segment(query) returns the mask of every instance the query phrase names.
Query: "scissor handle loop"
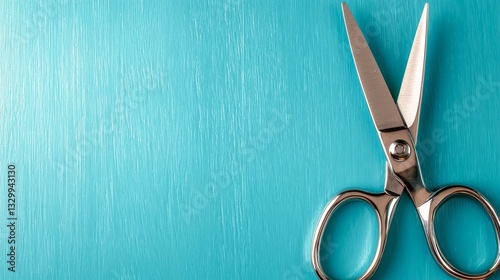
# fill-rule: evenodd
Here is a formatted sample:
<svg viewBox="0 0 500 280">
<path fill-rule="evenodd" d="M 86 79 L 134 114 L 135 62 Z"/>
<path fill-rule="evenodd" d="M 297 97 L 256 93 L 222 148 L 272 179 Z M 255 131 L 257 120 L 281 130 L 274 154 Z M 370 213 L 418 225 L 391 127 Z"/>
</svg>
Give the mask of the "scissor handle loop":
<svg viewBox="0 0 500 280">
<path fill-rule="evenodd" d="M 424 228 L 429 246 L 432 253 L 436 260 L 444 270 L 452 276 L 461 279 L 484 279 L 493 274 L 500 267 L 500 220 L 492 205 L 487 200 L 485 197 L 475 190 L 464 186 L 450 186 L 438 190 L 422 205 L 418 209 Z M 473 198 L 481 204 L 488 214 L 493 224 L 496 233 L 497 249 L 497 253 L 496 258 L 492 266 L 484 272 L 480 274 L 471 274 L 461 271 L 455 267 L 446 259 L 439 246 L 435 231 L 434 221 L 437 210 L 441 206 L 450 198 L 456 195 L 465 195 Z"/>
<path fill-rule="evenodd" d="M 371 208 L 375 211 L 379 224 L 377 248 L 373 259 L 367 270 L 359 279 L 368 279 L 375 271 L 381 260 L 386 243 L 388 230 L 389 229 L 393 214 L 399 200 L 399 196 L 393 196 L 386 193 L 375 194 L 356 190 L 351 191 L 346 191 L 341 193 L 332 199 L 327 205 L 323 211 L 320 218 L 314 233 L 311 255 L 313 267 L 318 277 L 323 280 L 327 280 L 329 279 L 322 267 L 319 253 L 321 242 L 326 226 L 329 221 L 331 216 L 340 205 L 349 200 L 359 199 L 369 204 Z"/>
</svg>

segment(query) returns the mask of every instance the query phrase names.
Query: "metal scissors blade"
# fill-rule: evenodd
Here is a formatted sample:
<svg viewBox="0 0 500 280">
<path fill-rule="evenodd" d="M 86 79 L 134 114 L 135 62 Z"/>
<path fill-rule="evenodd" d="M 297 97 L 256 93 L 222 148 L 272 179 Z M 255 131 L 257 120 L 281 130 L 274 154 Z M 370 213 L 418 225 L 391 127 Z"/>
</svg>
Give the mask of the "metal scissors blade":
<svg viewBox="0 0 500 280">
<path fill-rule="evenodd" d="M 420 112 L 422 95 L 424 81 L 427 38 L 428 22 L 428 4 L 426 3 L 417 29 L 410 53 L 397 102 L 398 107 L 411 134 L 415 144 L 417 143 L 418 129 Z M 404 188 L 394 176 L 388 164 L 386 170 L 386 176 L 384 189 L 391 193 L 401 195 Z"/>
<path fill-rule="evenodd" d="M 379 131 L 401 126 L 401 122 L 398 118 L 398 109 L 411 133 L 415 142 L 417 139 L 419 119 L 421 103 L 421 97 L 424 81 L 427 37 L 428 21 L 428 4 L 425 4 L 412 47 L 397 102 L 397 106 L 392 106 L 393 100 L 384 79 L 364 37 L 351 12 L 346 3 L 342 3 L 342 8 L 349 41 L 355 62 L 356 69 L 368 104 L 375 124 Z"/>
<path fill-rule="evenodd" d="M 423 86 L 424 82 L 427 40 L 428 20 L 428 4 L 426 3 L 418 26 L 411 50 L 397 101 L 397 104 L 416 145 L 417 139 L 420 112 Z"/>
<path fill-rule="evenodd" d="M 485 279 L 500 269 L 500 218 L 490 202 L 477 191 L 469 187 L 459 185 L 449 186 L 433 191 L 427 189 L 421 176 L 415 143 L 417 138 L 420 108 L 424 76 L 426 42 L 427 38 L 428 5 L 426 4 L 417 30 L 404 77 L 397 106 L 392 98 L 373 56 L 347 5 L 343 2 L 342 7 L 349 40 L 357 71 L 371 114 L 387 157 L 387 171 L 384 193 L 371 193 L 360 190 L 350 190 L 342 192 L 332 199 L 324 209 L 314 233 L 311 253 L 313 266 L 318 277 L 324 280 L 329 278 L 322 269 L 319 253 L 320 244 L 325 228 L 333 212 L 346 201 L 358 199 L 368 203 L 376 213 L 379 227 L 379 236 L 375 255 L 367 269 L 359 278 L 365 280 L 373 275 L 382 257 L 391 223 L 392 218 L 403 190 L 407 191 L 419 215 L 431 253 L 442 268 L 453 277 L 460 279 Z M 448 261 L 440 248 L 435 229 L 435 217 L 438 209 L 450 198 L 457 195 L 469 196 L 479 202 L 490 218 L 496 234 L 496 242 L 497 255 L 490 267 L 479 273 L 471 273 L 460 270 Z"/>
<path fill-rule="evenodd" d="M 405 127 L 403 120 L 378 66 L 368 45 L 360 29 L 346 3 L 342 3 L 342 8 L 349 41 L 359 79 L 373 120 L 377 130 L 382 131 L 391 130 L 397 128 Z"/>
</svg>

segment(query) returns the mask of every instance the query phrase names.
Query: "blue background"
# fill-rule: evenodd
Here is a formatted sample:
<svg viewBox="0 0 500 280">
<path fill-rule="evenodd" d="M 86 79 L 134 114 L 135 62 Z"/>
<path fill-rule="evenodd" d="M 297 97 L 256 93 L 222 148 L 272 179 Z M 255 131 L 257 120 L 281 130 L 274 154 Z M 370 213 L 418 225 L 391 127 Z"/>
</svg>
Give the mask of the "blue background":
<svg viewBox="0 0 500 280">
<path fill-rule="evenodd" d="M 338 192 L 352 188 L 381 192 L 385 173 L 384 157 L 359 84 L 349 49 L 339 1 L 326 0 L 268 1 L 217 0 L 151 1 L 21 1 L 5 0 L 0 7 L 0 100 L 1 186 L 0 217 L 6 225 L 6 175 L 9 162 L 17 165 L 17 273 L 6 271 L 7 228 L 0 229 L 0 279 L 315 279 L 309 256 L 312 233 L 323 207 Z M 430 1 L 428 53 L 419 142 L 423 176 L 431 189 L 448 184 L 466 184 L 481 191 L 500 212 L 499 170 L 500 70 L 499 1 L 479 1 Z M 393 94 L 396 98 L 424 2 L 352 0 L 348 3 L 370 45 Z M 479 206 L 468 200 L 455 198 L 438 213 L 438 231 L 443 249 L 461 268 L 477 272 L 492 262 L 495 252 L 494 234 Z M 415 209 L 405 194 L 395 216 L 384 258 L 373 279 L 448 279 L 429 253 Z M 366 265 L 373 251 L 377 222 L 367 206 L 361 203 L 350 203 L 335 213 L 336 228 L 329 228 L 324 246 L 326 270 L 342 278 L 355 278 Z"/>
</svg>

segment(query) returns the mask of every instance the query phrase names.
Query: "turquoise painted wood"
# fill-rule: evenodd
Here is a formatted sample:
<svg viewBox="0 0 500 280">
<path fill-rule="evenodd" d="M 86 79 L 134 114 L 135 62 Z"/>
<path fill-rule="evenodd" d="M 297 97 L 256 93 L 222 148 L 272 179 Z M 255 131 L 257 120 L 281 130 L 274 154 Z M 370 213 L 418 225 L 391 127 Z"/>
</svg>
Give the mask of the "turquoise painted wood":
<svg viewBox="0 0 500 280">
<path fill-rule="evenodd" d="M 345 34 L 339 0 L 254 1 L 222 0 L 148 1 L 71 1 L 67 0 L 27 1 L 4 0 L 0 6 L 0 116 L 2 120 L 0 182 L 0 279 L 315 279 L 309 255 L 312 232 L 323 206 L 337 193 L 353 187 L 382 192 L 384 173 L 384 158 L 357 78 Z M 423 175 L 430 188 L 459 183 L 479 189 L 500 212 L 500 151 L 499 144 L 500 66 L 499 1 L 431 1 L 427 67 L 419 143 Z M 389 86 L 396 98 L 424 1 L 353 0 L 348 3 L 367 38 Z M 478 206 L 465 198 L 452 199 L 438 214 L 438 232 L 444 251 L 462 268 L 475 272 L 493 261 L 495 243 L 491 226 Z M 365 268 L 374 249 L 377 223 L 373 213 L 362 203 L 350 203 L 335 213 L 336 227 L 330 226 L 322 248 L 326 270 L 342 278 L 355 278 Z M 404 196 L 396 214 L 384 257 L 374 279 L 448 279 L 431 256 L 411 200 Z M 7 164 L 16 165 L 16 273 L 8 272 Z"/>
</svg>

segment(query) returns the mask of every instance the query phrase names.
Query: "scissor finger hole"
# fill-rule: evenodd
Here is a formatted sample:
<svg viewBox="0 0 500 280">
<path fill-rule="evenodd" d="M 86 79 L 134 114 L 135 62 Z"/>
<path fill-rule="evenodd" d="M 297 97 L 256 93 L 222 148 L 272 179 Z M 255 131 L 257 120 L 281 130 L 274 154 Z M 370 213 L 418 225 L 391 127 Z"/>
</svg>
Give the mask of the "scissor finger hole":
<svg viewBox="0 0 500 280">
<path fill-rule="evenodd" d="M 478 201 L 469 196 L 463 195 L 454 195 L 440 205 L 436 213 L 434 226 L 439 247 L 446 259 L 456 268 L 464 272 L 474 274 L 478 274 L 488 270 L 494 263 L 498 248 L 494 226 L 487 212 Z"/>
<path fill-rule="evenodd" d="M 342 204 L 334 211 L 327 224 L 321 241 L 319 251 L 321 264 L 326 274 L 334 276 L 335 279 L 358 279 L 367 270 L 373 259 L 376 251 L 378 239 L 378 227 L 379 225 L 376 213 L 365 201 L 358 199 L 350 199 Z"/>
</svg>

